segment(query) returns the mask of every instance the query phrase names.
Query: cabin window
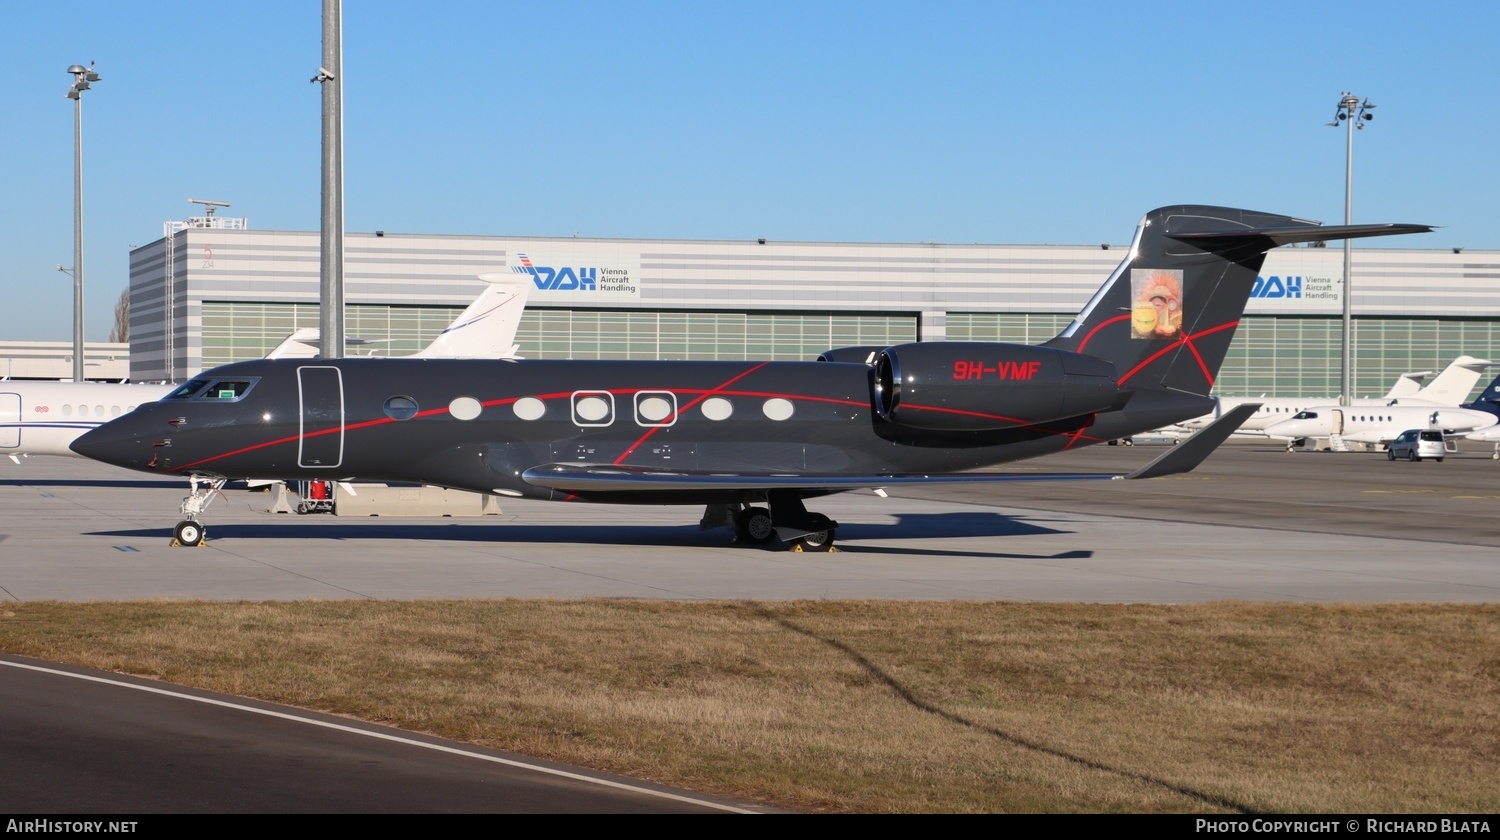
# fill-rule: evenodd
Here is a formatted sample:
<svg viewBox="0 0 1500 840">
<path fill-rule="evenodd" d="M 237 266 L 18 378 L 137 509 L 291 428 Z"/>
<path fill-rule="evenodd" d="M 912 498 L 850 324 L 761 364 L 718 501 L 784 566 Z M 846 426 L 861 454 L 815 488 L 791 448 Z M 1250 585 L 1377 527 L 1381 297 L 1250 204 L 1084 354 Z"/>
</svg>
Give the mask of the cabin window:
<svg viewBox="0 0 1500 840">
<path fill-rule="evenodd" d="M 456 420 L 467 421 L 478 418 L 482 411 L 482 405 L 479 400 L 468 396 L 461 396 L 451 401 L 449 405 L 449 412 Z"/>
<path fill-rule="evenodd" d="M 675 424 L 678 414 L 676 395 L 668 391 L 640 391 L 635 394 L 635 405 L 636 423 L 643 427 L 665 427 Z"/>
<path fill-rule="evenodd" d="M 704 401 L 700 409 L 705 417 L 711 420 L 720 421 L 728 419 L 733 414 L 733 404 L 727 399 L 719 397 L 713 397 Z"/>
<path fill-rule="evenodd" d="M 73 405 L 65 404 L 61 406 L 61 412 L 63 416 L 72 416 L 73 412 Z"/>
<path fill-rule="evenodd" d="M 532 421 L 542 418 L 545 413 L 545 403 L 538 398 L 529 396 L 518 399 L 511 408 L 516 417 L 522 420 Z"/>
<path fill-rule="evenodd" d="M 576 391 L 572 396 L 573 419 L 575 424 L 581 427 L 600 427 L 612 425 L 614 421 L 614 397 L 609 391 Z"/>
<path fill-rule="evenodd" d="M 384 401 L 384 413 L 393 420 L 404 421 L 413 418 L 419 412 L 419 406 L 413 398 L 406 396 L 393 396 Z"/>
<path fill-rule="evenodd" d="M 771 420 L 782 421 L 790 418 L 794 412 L 793 403 L 783 398 L 773 398 L 765 401 L 763 408 L 764 415 Z"/>
</svg>

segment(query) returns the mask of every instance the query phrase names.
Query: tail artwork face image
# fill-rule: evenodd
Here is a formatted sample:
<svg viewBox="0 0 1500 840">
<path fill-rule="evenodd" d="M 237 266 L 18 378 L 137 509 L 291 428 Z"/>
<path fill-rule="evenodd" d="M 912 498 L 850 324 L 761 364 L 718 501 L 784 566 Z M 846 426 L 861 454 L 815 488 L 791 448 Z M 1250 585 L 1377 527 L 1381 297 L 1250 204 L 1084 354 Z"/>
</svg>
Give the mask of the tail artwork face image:
<svg viewBox="0 0 1500 840">
<path fill-rule="evenodd" d="M 79 453 L 123 467 L 189 477 L 199 498 L 230 478 L 324 479 L 414 482 L 502 495 L 571 501 L 700 505 L 750 543 L 785 540 L 807 549 L 827 549 L 838 524 L 805 508 L 804 500 L 846 490 L 909 483 L 1010 481 L 1068 478 L 1149 477 L 1192 469 L 1254 409 L 1236 410 L 1131 476 L 1054 476 L 976 473 L 972 470 L 1136 434 L 1205 414 L 1214 406 L 1209 395 L 1267 251 L 1291 243 L 1423 232 L 1428 226 L 1391 224 L 1327 227 L 1290 217 L 1222 207 L 1184 205 L 1157 209 L 1140 220 L 1128 255 L 1059 336 L 1039 346 L 974 342 L 923 342 L 884 348 L 844 348 L 807 362 L 586 361 L 421 359 L 261 360 L 231 364 L 202 374 L 159 401 L 88 433 L 73 445 Z M 184 507 L 192 533 L 201 535 L 190 496 Z"/>
</svg>

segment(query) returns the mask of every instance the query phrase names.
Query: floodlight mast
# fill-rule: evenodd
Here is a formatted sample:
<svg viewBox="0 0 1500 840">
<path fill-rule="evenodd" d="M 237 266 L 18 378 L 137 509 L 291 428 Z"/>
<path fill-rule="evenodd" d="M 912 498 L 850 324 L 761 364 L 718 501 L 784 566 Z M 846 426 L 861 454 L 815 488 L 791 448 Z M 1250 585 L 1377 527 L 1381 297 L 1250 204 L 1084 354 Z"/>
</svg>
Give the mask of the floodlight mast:
<svg viewBox="0 0 1500 840">
<path fill-rule="evenodd" d="M 75 113 L 75 188 L 74 192 L 75 222 L 74 264 L 70 273 L 74 282 L 73 381 L 84 382 L 84 316 L 82 194 L 82 160 L 81 93 L 101 78 L 92 61 L 88 67 L 76 64 L 70 66 L 66 72 L 75 78 L 65 97 L 73 100 Z"/>
<path fill-rule="evenodd" d="M 1331 127 L 1345 126 L 1347 131 L 1346 149 L 1345 225 L 1352 225 L 1353 139 L 1355 129 L 1363 130 L 1365 122 L 1373 119 L 1372 109 L 1377 107 L 1366 99 L 1362 100 L 1346 90 L 1341 95 L 1334 120 L 1327 124 Z M 1352 250 L 1351 239 L 1345 238 L 1343 245 L 1343 280 L 1342 351 L 1340 405 L 1353 405 L 1352 360 Z"/>
</svg>

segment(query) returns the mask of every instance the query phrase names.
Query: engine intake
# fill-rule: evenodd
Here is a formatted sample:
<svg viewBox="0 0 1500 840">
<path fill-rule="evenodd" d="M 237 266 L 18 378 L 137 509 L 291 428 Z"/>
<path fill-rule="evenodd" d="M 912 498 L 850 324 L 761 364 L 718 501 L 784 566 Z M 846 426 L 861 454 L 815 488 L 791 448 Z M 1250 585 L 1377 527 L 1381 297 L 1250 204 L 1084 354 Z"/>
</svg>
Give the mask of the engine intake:
<svg viewBox="0 0 1500 840">
<path fill-rule="evenodd" d="M 974 342 L 934 342 L 899 345 L 882 350 L 875 362 L 873 403 L 880 416 L 893 424 L 920 429 L 950 431 L 988 431 L 1019 427 L 1117 409 L 1127 401 L 1130 392 L 1118 389 L 1114 364 L 1098 358 L 1040 346 Z"/>
</svg>

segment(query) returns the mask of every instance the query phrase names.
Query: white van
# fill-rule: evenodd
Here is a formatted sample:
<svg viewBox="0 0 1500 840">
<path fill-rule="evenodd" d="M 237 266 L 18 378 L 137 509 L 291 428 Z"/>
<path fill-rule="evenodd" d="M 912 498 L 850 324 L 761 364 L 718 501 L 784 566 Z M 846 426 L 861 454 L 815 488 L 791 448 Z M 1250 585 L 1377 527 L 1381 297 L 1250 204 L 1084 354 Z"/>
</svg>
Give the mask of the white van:
<svg viewBox="0 0 1500 840">
<path fill-rule="evenodd" d="M 1434 429 L 1414 429 L 1401 432 L 1387 447 L 1388 461 L 1403 457 L 1411 462 L 1429 458 L 1441 462 L 1446 452 L 1446 446 L 1442 432 Z"/>
</svg>

